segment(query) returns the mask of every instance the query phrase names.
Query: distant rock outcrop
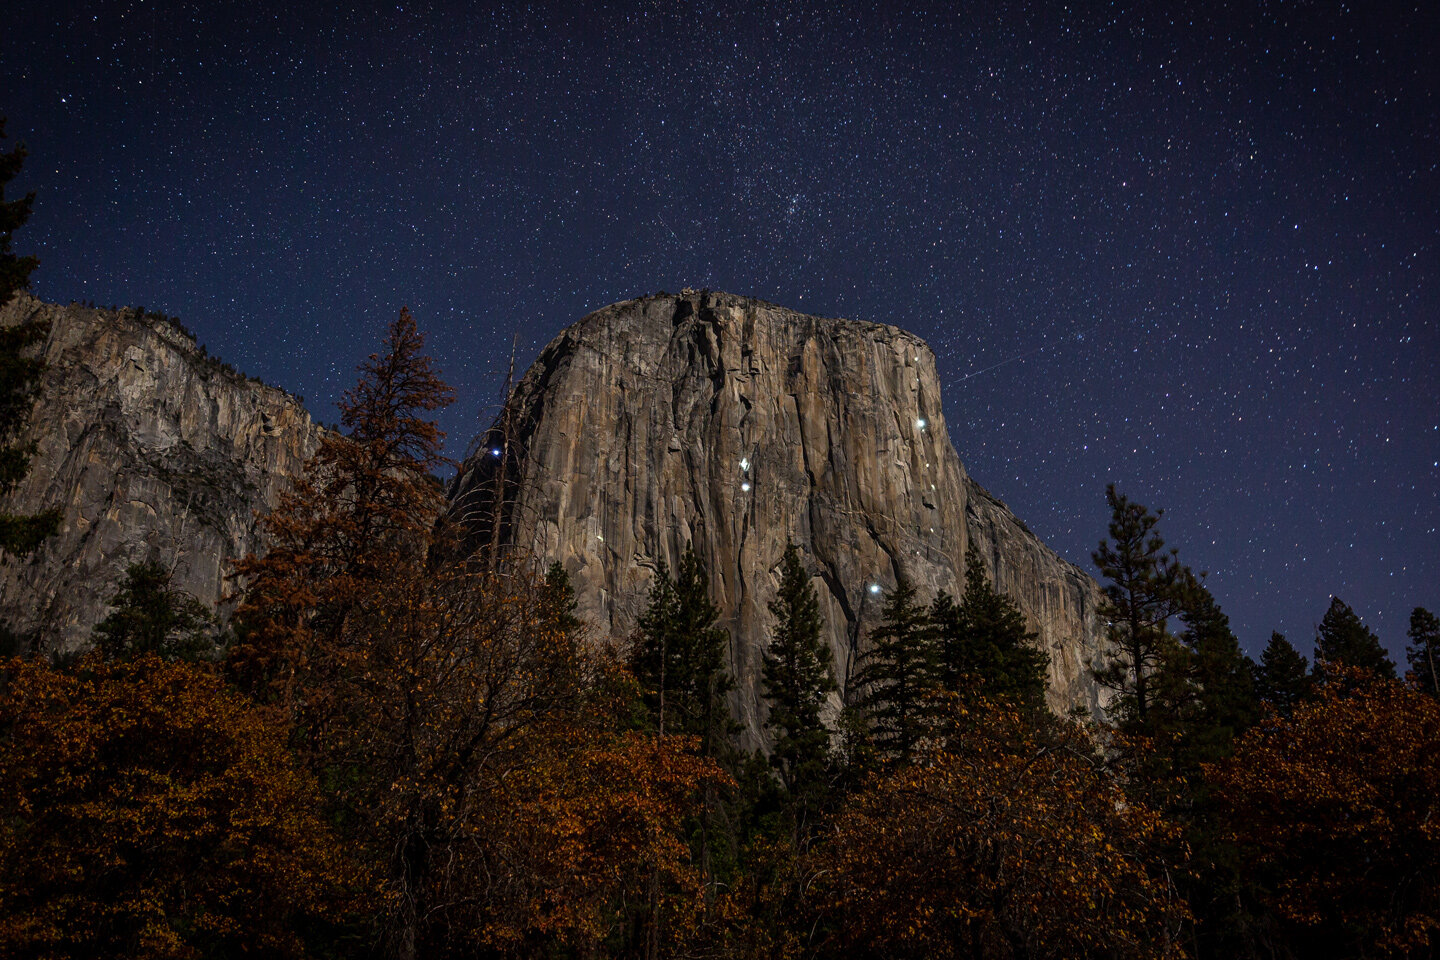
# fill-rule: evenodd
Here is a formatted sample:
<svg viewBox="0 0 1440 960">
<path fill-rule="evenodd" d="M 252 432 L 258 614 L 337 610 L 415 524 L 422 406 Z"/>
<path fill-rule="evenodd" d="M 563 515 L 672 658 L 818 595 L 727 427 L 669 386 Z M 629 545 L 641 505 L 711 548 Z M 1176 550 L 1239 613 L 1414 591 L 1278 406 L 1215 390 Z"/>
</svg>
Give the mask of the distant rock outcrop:
<svg viewBox="0 0 1440 960">
<path fill-rule="evenodd" d="M 56 506 L 63 512 L 60 530 L 29 558 L 0 562 L 0 616 L 19 631 L 38 630 L 50 649 L 73 650 L 86 644 L 92 626 L 106 615 L 109 599 L 129 563 L 154 557 L 173 569 L 173 583 L 214 609 L 235 586 L 227 581 L 233 559 L 259 547 L 256 515 L 268 512 L 318 444 L 319 430 L 298 400 L 283 391 L 246 378 L 204 354 L 191 337 L 169 321 L 131 309 L 115 311 L 48 305 L 23 293 L 0 309 L 0 324 L 12 325 L 34 316 L 50 322 L 50 333 L 42 349 L 47 368 L 26 434 L 38 445 L 28 474 L 4 505 L 7 511 L 29 513 Z"/>
<path fill-rule="evenodd" d="M 508 463 L 505 539 L 539 559 L 562 561 L 577 591 L 581 614 L 602 634 L 631 632 L 658 562 L 674 567 L 688 542 L 704 560 L 732 643 L 730 668 L 738 681 L 733 705 L 752 743 L 763 742 L 759 674 L 786 538 L 794 539 L 812 570 L 841 681 L 881 611 L 882 596 L 903 573 L 927 599 L 939 590 L 960 591 L 967 544 L 975 541 L 996 586 L 1016 599 L 1051 658 L 1049 701 L 1055 709 L 1097 711 L 1101 697 L 1087 670 L 1101 643 L 1097 584 L 1080 569 L 1053 554 L 999 502 L 968 478 L 947 433 L 933 354 L 922 340 L 894 326 L 814 317 L 755 300 L 718 293 L 689 291 L 617 303 L 583 318 L 549 344 L 512 393 L 509 451 L 489 442 L 463 466 L 451 489 L 454 512 L 484 541 L 497 468 Z"/>
</svg>

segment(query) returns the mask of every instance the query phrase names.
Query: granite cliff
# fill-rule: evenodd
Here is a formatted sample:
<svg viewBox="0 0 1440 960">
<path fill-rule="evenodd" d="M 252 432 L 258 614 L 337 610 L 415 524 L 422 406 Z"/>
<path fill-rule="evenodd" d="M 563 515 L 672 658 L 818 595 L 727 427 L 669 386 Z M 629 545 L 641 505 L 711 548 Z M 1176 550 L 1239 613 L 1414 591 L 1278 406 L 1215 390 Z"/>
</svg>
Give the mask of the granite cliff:
<svg viewBox="0 0 1440 960">
<path fill-rule="evenodd" d="M 485 543 L 498 470 L 505 471 L 503 540 L 545 562 L 560 560 L 573 580 L 583 615 L 598 632 L 622 636 L 632 630 L 658 562 L 674 566 L 688 543 L 706 562 L 723 625 L 732 633 L 730 668 L 738 681 L 732 704 L 752 743 L 762 742 L 759 673 L 786 538 L 795 540 L 813 574 L 841 680 L 879 615 L 882 597 L 903 573 L 927 599 L 940 589 L 959 593 L 967 544 L 976 543 L 994 583 L 1018 602 L 1051 659 L 1049 698 L 1054 709 L 1096 711 L 1101 697 L 1086 669 L 1100 646 L 1099 588 L 1083 571 L 1052 553 L 997 500 L 969 479 L 947 433 L 933 354 L 923 341 L 895 326 L 813 317 L 753 299 L 689 290 L 614 304 L 583 318 L 548 345 L 512 392 L 509 430 L 496 427 L 450 488 L 454 513 Z"/>
<path fill-rule="evenodd" d="M 283 391 L 244 377 L 204 353 L 189 335 L 170 321 L 129 308 L 117 311 L 45 304 L 23 293 L 0 309 L 0 324 L 11 325 L 33 316 L 50 322 L 50 333 L 41 350 L 47 367 L 26 433 L 38 446 L 28 474 L 6 502 L 7 510 L 28 513 L 58 506 L 63 512 L 60 530 L 29 558 L 0 560 L 0 616 L 20 631 L 38 630 L 48 649 L 73 650 L 86 644 L 92 626 L 107 614 L 109 599 L 129 563 L 153 557 L 173 569 L 172 583 L 216 609 L 234 586 L 227 581 L 232 559 L 260 547 L 257 516 L 267 512 L 318 444 L 319 430 L 298 400 Z"/>
<path fill-rule="evenodd" d="M 739 682 L 733 705 L 752 743 L 762 742 L 758 680 L 778 565 L 787 537 L 797 541 L 814 576 L 841 680 L 877 619 L 882 596 L 903 572 L 927 598 L 940 588 L 958 593 L 967 544 L 976 543 L 995 585 L 1017 600 L 1051 658 L 1050 704 L 1095 711 L 1101 698 L 1086 669 L 1099 647 L 1098 588 L 1080 569 L 1060 559 L 967 475 L 947 434 L 933 356 L 924 342 L 894 326 L 817 318 L 744 297 L 688 291 L 618 303 L 583 318 L 548 345 L 512 393 L 510 444 L 488 443 L 462 467 L 451 488 L 454 511 L 482 543 L 497 469 L 506 470 L 504 542 L 538 559 L 562 561 L 578 590 L 580 611 L 600 634 L 625 635 L 632 629 L 659 561 L 674 565 L 688 543 L 704 558 L 731 642 L 731 669 Z M 15 513 L 60 507 L 61 530 L 29 558 L 0 560 L 0 616 L 19 630 L 37 630 L 50 650 L 83 647 L 128 564 L 152 557 L 173 568 L 173 583 L 223 613 L 232 559 L 263 547 L 258 524 L 318 444 L 319 430 L 296 398 L 236 373 L 204 352 L 179 326 L 151 314 L 49 305 L 22 294 L 0 310 L 0 325 L 38 316 L 51 324 L 42 352 L 48 366 L 26 433 L 38 446 L 30 471 L 4 506 Z"/>
</svg>

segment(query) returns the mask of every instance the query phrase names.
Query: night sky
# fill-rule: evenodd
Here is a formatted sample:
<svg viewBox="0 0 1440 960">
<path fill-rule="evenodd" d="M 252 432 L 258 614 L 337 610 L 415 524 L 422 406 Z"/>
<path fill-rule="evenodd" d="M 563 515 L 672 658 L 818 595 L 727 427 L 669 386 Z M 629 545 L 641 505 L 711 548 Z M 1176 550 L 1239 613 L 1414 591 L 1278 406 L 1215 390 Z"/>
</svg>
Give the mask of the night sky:
<svg viewBox="0 0 1440 960">
<path fill-rule="evenodd" d="M 496 404 L 512 331 L 519 330 L 522 365 L 566 325 L 604 304 L 665 289 L 712 287 L 826 315 L 894 323 L 928 339 L 939 359 L 949 429 L 967 469 L 1061 554 L 1085 566 L 1106 525 L 1105 483 L 1166 512 L 1160 529 L 1209 583 L 1252 654 L 1279 628 L 1306 653 L 1332 592 L 1349 602 L 1398 654 L 1412 606 L 1440 611 L 1440 301 L 1440 4 L 1300 3 L 1028 6 L 855 4 L 398 5 L 359 11 L 328 3 L 17 2 L 0 14 L 0 111 L 32 154 L 16 187 L 37 191 L 36 212 L 15 245 L 42 258 L 32 286 L 43 299 L 136 305 L 178 316 L 210 349 L 243 370 L 301 395 L 322 422 L 401 304 L 412 307 L 460 400 L 444 419 L 456 456 Z"/>
</svg>

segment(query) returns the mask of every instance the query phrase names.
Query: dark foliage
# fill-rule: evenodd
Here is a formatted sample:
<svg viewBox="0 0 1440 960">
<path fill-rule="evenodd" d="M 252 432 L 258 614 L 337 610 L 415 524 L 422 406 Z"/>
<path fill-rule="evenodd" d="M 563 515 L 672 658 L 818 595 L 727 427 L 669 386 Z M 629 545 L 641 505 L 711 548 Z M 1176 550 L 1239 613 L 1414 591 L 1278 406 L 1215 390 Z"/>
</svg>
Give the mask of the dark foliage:
<svg viewBox="0 0 1440 960">
<path fill-rule="evenodd" d="M 156 560 L 130 565 L 118 590 L 111 600 L 112 611 L 93 630 L 94 647 L 104 659 L 126 661 L 152 655 L 165 660 L 194 662 L 215 651 L 217 627 L 213 615 L 194 596 L 170 586 L 171 573 Z"/>
<path fill-rule="evenodd" d="M 781 563 L 781 589 L 769 608 L 775 622 L 771 641 L 762 661 L 762 690 L 770 711 L 765 724 L 775 737 L 769 763 L 780 775 L 797 834 L 804 832 L 823 806 L 830 756 L 830 734 L 820 715 L 827 695 L 837 689 L 832 670 L 832 653 L 824 641 L 817 597 L 793 541 L 788 544 Z"/>
<path fill-rule="evenodd" d="M 1312 685 L 1306 658 L 1279 632 L 1272 632 L 1270 640 L 1262 654 L 1256 673 L 1256 692 L 1261 700 L 1269 703 L 1283 715 L 1288 715 L 1296 705 L 1306 699 L 1311 693 Z"/>
<path fill-rule="evenodd" d="M 881 624 L 870 634 L 870 645 L 859 657 L 847 691 L 848 705 L 864 725 L 864 735 L 876 759 L 887 764 L 908 763 L 923 740 L 934 735 L 938 729 L 939 697 L 942 685 L 939 673 L 938 636 L 925 607 L 918 602 L 915 589 L 903 578 L 885 599 Z"/>
<path fill-rule="evenodd" d="M 1378 638 L 1361 620 L 1354 610 L 1337 597 L 1332 597 L 1330 605 L 1316 630 L 1315 652 L 1316 672 L 1323 675 L 1334 667 L 1341 665 L 1360 669 L 1385 678 L 1396 678 L 1396 667 L 1385 652 Z"/>
<path fill-rule="evenodd" d="M 1097 681 L 1118 693 L 1111 713 L 1123 728 L 1140 733 L 1150 733 L 1153 678 L 1174 648 L 1166 623 L 1182 611 L 1189 574 L 1155 529 L 1163 511 L 1155 513 L 1119 494 L 1112 483 L 1105 492 L 1112 514 L 1108 529 L 1109 539 L 1102 541 L 1092 558 L 1107 582 L 1103 586 L 1106 599 L 1099 614 L 1108 622 L 1108 635 L 1117 652 L 1110 662 L 1094 673 Z"/>
<path fill-rule="evenodd" d="M 939 682 L 948 691 L 982 696 L 993 701 L 1005 700 L 1031 712 L 1043 709 L 1049 656 L 1035 646 L 1036 634 L 1028 629 L 1016 603 L 992 587 L 977 549 L 972 544 L 966 555 L 965 591 L 958 605 L 943 591 L 932 603 L 929 616 L 938 634 Z"/>
<path fill-rule="evenodd" d="M 1440 698 L 1440 643 L 1440 619 L 1424 607 L 1415 607 L 1410 617 L 1408 633 L 1410 644 L 1407 648 L 1407 659 L 1411 676 L 1418 688 L 1432 696 Z"/>
</svg>

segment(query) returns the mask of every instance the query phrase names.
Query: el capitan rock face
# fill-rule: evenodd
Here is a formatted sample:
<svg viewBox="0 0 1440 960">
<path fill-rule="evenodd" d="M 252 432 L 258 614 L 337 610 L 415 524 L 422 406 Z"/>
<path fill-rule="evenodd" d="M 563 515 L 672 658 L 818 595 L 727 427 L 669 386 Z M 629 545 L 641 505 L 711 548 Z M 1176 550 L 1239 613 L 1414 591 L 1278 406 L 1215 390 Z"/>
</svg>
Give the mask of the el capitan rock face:
<svg viewBox="0 0 1440 960">
<path fill-rule="evenodd" d="M 1099 589 L 1088 576 L 1050 551 L 1001 504 L 968 478 L 947 433 L 933 355 L 924 341 L 894 326 L 814 317 L 755 300 L 718 293 L 686 291 L 618 303 L 586 316 L 549 344 L 513 392 L 510 453 L 497 458 L 492 442 L 464 465 L 451 488 L 454 514 L 469 523 L 481 543 L 497 465 L 508 464 L 506 539 L 543 562 L 559 559 L 573 580 L 582 614 L 599 633 L 627 635 L 644 606 L 653 572 L 662 560 L 673 569 L 688 542 L 705 561 L 723 625 L 731 632 L 730 668 L 738 682 L 733 704 L 751 743 L 763 742 L 759 675 L 786 538 L 795 540 L 812 572 L 841 681 L 878 618 L 883 596 L 903 573 L 928 601 L 939 589 L 960 592 L 967 544 L 974 540 L 997 587 L 1017 600 L 1051 658 L 1049 700 L 1055 709 L 1096 711 L 1101 699 L 1087 669 L 1100 646 Z"/>
<path fill-rule="evenodd" d="M 75 650 L 87 645 L 92 626 L 108 613 L 108 603 L 129 564 L 153 557 L 174 570 L 172 583 L 214 608 L 235 588 L 227 579 L 233 559 L 261 546 L 256 514 L 268 512 L 318 444 L 319 430 L 298 400 L 283 391 L 243 377 L 203 354 L 194 341 L 171 323 L 132 309 L 114 311 L 46 304 L 22 293 L 0 309 L 0 324 L 11 325 L 35 316 L 51 323 L 42 351 L 47 367 L 25 436 L 38 444 L 28 473 L 4 505 L 9 512 L 32 513 L 55 506 L 62 510 L 61 529 L 29 558 L 0 560 L 0 616 L 20 631 L 40 630 L 46 649 Z"/>
<path fill-rule="evenodd" d="M 571 574 L 584 614 L 598 634 L 629 634 L 660 560 L 674 566 L 687 542 L 704 558 L 732 645 L 730 667 L 739 682 L 733 703 L 752 743 L 762 742 L 759 672 L 785 540 L 794 538 L 814 576 L 841 680 L 877 619 L 885 591 L 902 571 L 927 599 L 940 589 L 959 592 L 966 546 L 974 539 L 997 587 L 1017 599 L 1051 658 L 1050 701 L 1054 708 L 1095 710 L 1101 698 L 1086 669 L 1099 648 L 1098 589 L 1090 578 L 1046 548 L 1001 504 L 967 477 L 947 434 L 932 354 L 921 340 L 893 326 L 811 317 L 762 302 L 723 294 L 688 292 L 617 303 L 583 319 L 550 343 L 514 392 L 514 459 L 476 456 L 451 486 L 458 517 L 483 518 L 496 464 L 511 463 L 507 539 L 543 560 L 559 559 Z M 22 294 L 0 310 L 3 325 L 37 315 L 52 324 L 43 352 L 48 368 L 25 435 L 38 443 L 29 473 L 4 506 L 14 513 L 60 507 L 61 530 L 29 558 L 0 560 L 0 615 L 20 630 L 39 630 L 48 649 L 82 648 L 129 563 L 154 557 L 174 569 L 174 585 L 223 610 L 232 559 L 263 547 L 256 515 L 267 512 L 319 443 L 319 430 L 295 397 L 227 370 L 169 322 L 137 313 L 48 305 Z"/>
</svg>

